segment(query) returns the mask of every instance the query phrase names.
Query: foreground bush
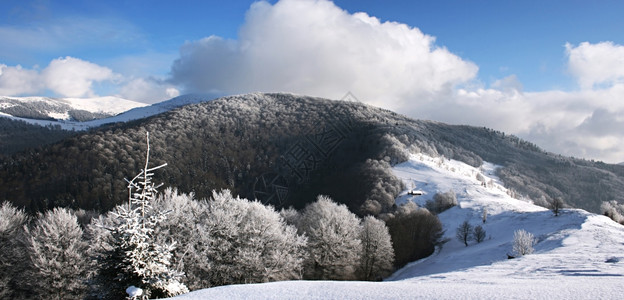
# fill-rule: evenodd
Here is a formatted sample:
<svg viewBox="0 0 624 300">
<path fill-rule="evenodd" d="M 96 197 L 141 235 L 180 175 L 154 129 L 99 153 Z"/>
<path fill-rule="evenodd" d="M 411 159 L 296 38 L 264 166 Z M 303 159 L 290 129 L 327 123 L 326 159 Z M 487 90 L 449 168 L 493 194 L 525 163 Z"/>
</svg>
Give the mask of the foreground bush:
<svg viewBox="0 0 624 300">
<path fill-rule="evenodd" d="M 536 238 L 530 233 L 522 229 L 514 231 L 513 247 L 512 251 L 515 256 L 521 256 L 531 254 L 535 251 L 533 247 L 537 242 Z"/>
</svg>

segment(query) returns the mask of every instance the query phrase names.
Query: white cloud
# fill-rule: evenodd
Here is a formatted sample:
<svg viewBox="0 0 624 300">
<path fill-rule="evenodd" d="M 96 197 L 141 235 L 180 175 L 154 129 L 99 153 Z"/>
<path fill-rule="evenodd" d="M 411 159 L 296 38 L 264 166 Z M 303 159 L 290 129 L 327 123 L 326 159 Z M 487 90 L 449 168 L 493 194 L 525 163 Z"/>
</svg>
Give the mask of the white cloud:
<svg viewBox="0 0 624 300">
<path fill-rule="evenodd" d="M 31 69 L 26 69 L 19 66 L 12 67 L 4 65 L 0 65 L 0 95 L 10 96 L 23 95 L 34 95 L 43 93 L 47 90 L 52 91 L 54 94 L 65 97 L 90 97 L 95 96 L 93 88 L 93 83 L 113 81 L 120 79 L 120 75 L 116 74 L 109 69 L 87 61 L 71 57 L 65 57 L 52 60 L 47 67 L 40 71 L 36 67 Z"/>
<path fill-rule="evenodd" d="M 174 87 L 162 81 L 151 78 L 135 78 L 120 88 L 120 97 L 146 103 L 155 103 L 170 99 L 179 96 L 180 92 Z"/>
<path fill-rule="evenodd" d="M 488 88 L 479 87 L 476 65 L 435 44 L 435 38 L 407 25 L 393 22 L 382 22 L 364 13 L 348 13 L 328 1 L 304 1 L 282 0 L 273 5 L 261 1 L 251 5 L 237 40 L 227 40 L 214 36 L 187 43 L 180 48 L 180 57 L 173 63 L 171 82 L 185 87 L 187 92 L 216 92 L 231 93 L 284 91 L 336 99 L 350 91 L 365 102 L 393 110 L 411 117 L 452 123 L 485 126 L 523 137 L 550 151 L 574 156 L 599 159 L 611 162 L 624 161 L 624 132 L 620 130 L 624 116 L 624 47 L 608 42 L 596 44 L 583 43 L 575 47 L 567 43 L 565 49 L 570 73 L 574 75 L 582 89 L 575 91 L 560 91 L 526 92 L 515 74 L 496 81 Z"/>
<path fill-rule="evenodd" d="M 407 115 L 454 124 L 467 124 L 492 128 L 516 135 L 532 142 L 549 151 L 569 156 L 597 159 L 613 163 L 624 162 L 624 102 L 620 100 L 624 93 L 624 83 L 601 89 L 570 91 L 519 92 L 502 85 L 501 90 L 492 88 L 471 90 L 459 89 L 451 96 L 436 102 L 420 103 L 411 110 L 403 111 Z"/>
<path fill-rule="evenodd" d="M 285 91 L 337 99 L 349 91 L 370 103 L 394 109 L 410 104 L 408 99 L 421 98 L 432 99 L 432 95 L 450 91 L 452 87 L 474 78 L 478 69 L 475 64 L 464 60 L 445 49 L 434 45 L 435 38 L 424 34 L 419 29 L 392 22 L 382 22 L 364 13 L 350 14 L 328 1 L 298 1 L 284 0 L 273 5 L 263 2 L 254 3 L 247 14 L 245 23 L 241 28 L 238 40 L 226 40 L 214 36 L 185 44 L 181 49 L 179 58 L 172 67 L 172 82 L 184 85 L 189 92 L 213 92 L 238 93 L 254 91 Z"/>
<path fill-rule="evenodd" d="M 593 44 L 584 42 L 575 47 L 568 43 L 565 46 L 569 61 L 569 70 L 572 75 L 576 77 L 580 86 L 585 89 L 590 89 L 596 85 L 610 85 L 619 82 L 624 82 L 624 46 L 615 44 L 612 42 L 604 42 Z"/>
<path fill-rule="evenodd" d="M 42 71 L 35 67 L 30 69 L 23 68 L 19 65 L 14 67 L 0 64 L 0 95 L 8 96 L 41 95 L 50 92 L 57 96 L 77 98 L 97 96 L 95 90 L 98 85 L 109 85 L 110 94 L 117 92 L 118 96 L 126 99 L 148 103 L 154 103 L 173 98 L 180 95 L 179 89 L 164 80 L 148 77 L 136 77 L 124 76 L 114 72 L 109 68 L 87 61 L 71 57 L 53 59 Z"/>
<path fill-rule="evenodd" d="M 109 68 L 103 67 L 96 64 L 72 57 L 53 59 L 48 66 L 41 72 L 41 77 L 47 88 L 59 95 L 70 97 L 92 97 L 95 95 L 92 88 L 94 82 L 108 81 L 112 80 L 117 76 Z"/>
<path fill-rule="evenodd" d="M 39 79 L 38 71 L 34 70 L 25 69 L 18 65 L 13 67 L 2 64 L 0 64 L 0 95 L 17 95 L 35 93 L 41 89 L 42 85 Z"/>
</svg>

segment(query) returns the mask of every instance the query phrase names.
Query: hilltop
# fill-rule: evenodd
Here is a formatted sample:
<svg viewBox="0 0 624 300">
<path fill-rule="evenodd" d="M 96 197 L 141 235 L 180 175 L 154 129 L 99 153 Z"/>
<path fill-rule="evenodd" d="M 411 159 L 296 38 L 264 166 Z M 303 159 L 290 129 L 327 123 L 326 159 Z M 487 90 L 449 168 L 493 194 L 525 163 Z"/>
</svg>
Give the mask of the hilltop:
<svg viewBox="0 0 624 300">
<path fill-rule="evenodd" d="M 111 118 L 82 122 L 93 128 L 48 146 L 0 159 L 0 199 L 6 199 L 33 212 L 59 206 L 107 211 L 126 197 L 124 178 L 138 167 L 143 149 L 142 136 L 146 130 L 152 134 L 155 161 L 170 163 L 161 180 L 168 186 L 176 186 L 183 192 L 194 192 L 200 199 L 208 196 L 213 189 L 229 188 L 236 194 L 279 207 L 293 206 L 299 209 L 319 194 L 326 194 L 360 214 L 379 214 L 391 209 L 404 184 L 390 172 L 390 166 L 406 161 L 409 153 L 419 153 L 461 161 L 473 166 L 480 166 L 484 160 L 501 166 L 496 172 L 504 185 L 515 198 L 529 198 L 542 206 L 555 197 L 561 197 L 571 206 L 599 213 L 601 201 L 622 200 L 624 193 L 624 166 L 614 165 L 565 157 L 546 152 L 519 138 L 485 128 L 449 125 L 432 121 L 414 120 L 393 112 L 354 102 L 337 101 L 289 94 L 270 94 L 256 93 L 215 99 L 199 96 L 182 96 L 157 105 L 134 109 Z"/>
</svg>

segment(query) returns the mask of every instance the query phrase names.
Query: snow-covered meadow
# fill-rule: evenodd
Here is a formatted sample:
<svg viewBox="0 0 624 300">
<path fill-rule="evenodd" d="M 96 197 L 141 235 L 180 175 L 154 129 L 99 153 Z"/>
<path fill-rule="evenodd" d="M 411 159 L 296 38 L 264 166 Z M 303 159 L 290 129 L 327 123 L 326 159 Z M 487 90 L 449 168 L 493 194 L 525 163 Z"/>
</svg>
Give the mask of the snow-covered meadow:
<svg viewBox="0 0 624 300">
<path fill-rule="evenodd" d="M 605 217 L 577 209 L 564 209 L 558 217 L 550 211 L 529 202 L 512 198 L 494 175 L 496 166 L 486 163 L 480 168 L 474 168 L 460 162 L 413 154 L 410 160 L 394 167 L 395 174 L 404 181 L 407 187 L 423 191 L 423 196 L 411 196 L 405 191 L 398 197 L 397 202 L 413 201 L 422 205 L 436 193 L 451 190 L 456 193 L 459 205 L 439 214 L 449 241 L 432 256 L 409 264 L 382 282 L 291 281 L 217 287 L 192 292 L 175 299 L 502 299 L 621 299 L 624 288 L 624 227 Z M 513 259 L 506 258 L 512 252 L 513 232 L 521 228 L 533 234 L 538 240 L 533 254 Z M 481 225 L 488 235 L 482 243 L 471 242 L 468 247 L 455 238 L 456 227 L 467 220 L 473 225 Z M 483 210 L 487 211 L 487 221 L 483 223 Z M 482 176 L 482 181 L 477 180 L 478 174 Z"/>
</svg>

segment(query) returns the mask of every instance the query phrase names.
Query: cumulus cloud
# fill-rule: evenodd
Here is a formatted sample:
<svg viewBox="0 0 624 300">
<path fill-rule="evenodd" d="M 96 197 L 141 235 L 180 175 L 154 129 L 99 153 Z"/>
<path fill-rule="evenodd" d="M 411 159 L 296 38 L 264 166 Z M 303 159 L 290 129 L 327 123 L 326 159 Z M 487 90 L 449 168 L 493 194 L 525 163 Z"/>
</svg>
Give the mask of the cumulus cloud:
<svg viewBox="0 0 624 300">
<path fill-rule="evenodd" d="M 159 80 L 152 78 L 136 78 L 121 87 L 119 96 L 123 98 L 146 103 L 156 103 L 179 96 L 180 94 L 179 90 L 171 85 Z"/>
<path fill-rule="evenodd" d="M 475 77 L 478 69 L 476 65 L 457 56 L 446 49 L 435 45 L 435 38 L 407 25 L 393 22 L 381 22 L 376 18 L 363 13 L 350 14 L 328 1 L 301 1 L 283 0 L 273 5 L 263 2 L 254 3 L 249 10 L 237 40 L 228 40 L 213 36 L 185 44 L 180 51 L 180 57 L 173 63 L 171 82 L 183 85 L 189 92 L 214 92 L 237 93 L 255 91 L 284 91 L 337 99 L 350 90 L 359 98 L 372 104 L 397 109 L 416 98 L 432 99 L 432 95 L 449 91 L 455 86 Z"/>
<path fill-rule="evenodd" d="M 43 84 L 39 81 L 39 73 L 35 70 L 24 69 L 19 65 L 13 67 L 2 64 L 0 64 L 0 95 L 15 95 L 35 93 L 41 89 Z"/>
<path fill-rule="evenodd" d="M 624 161 L 624 131 L 620 130 L 624 116 L 624 54 L 624 46 L 606 42 L 596 44 L 582 43 L 577 46 L 566 44 L 562 52 L 567 59 L 569 71 L 578 82 L 580 89 L 575 91 L 524 91 L 521 81 L 514 75 L 497 80 L 488 87 L 483 87 L 476 78 L 478 66 L 435 44 L 435 38 L 407 25 L 394 22 L 383 22 L 364 13 L 349 13 L 324 0 L 282 0 L 273 5 L 266 2 L 252 4 L 236 40 L 230 40 L 214 36 L 187 43 L 181 47 L 179 58 L 172 64 L 170 83 L 183 86 L 186 92 L 210 92 L 231 93 L 284 91 L 336 99 L 350 91 L 362 101 L 417 118 L 488 127 L 514 134 L 531 141 L 550 151 L 578 157 L 595 158 L 609 162 Z"/>
<path fill-rule="evenodd" d="M 138 77 L 124 76 L 113 71 L 107 67 L 73 57 L 65 57 L 52 60 L 44 69 L 40 70 L 36 67 L 29 69 L 19 66 L 8 66 L 0 63 L 0 95 L 8 96 L 39 95 L 50 92 L 57 96 L 77 98 L 97 96 L 95 90 L 98 85 L 106 84 L 111 91 L 115 91 L 118 96 L 126 99 L 148 103 L 154 103 L 180 96 L 179 90 L 173 85 L 164 80 L 151 77 Z"/>
<path fill-rule="evenodd" d="M 596 85 L 604 84 L 609 85 L 619 82 L 624 82 L 624 46 L 615 44 L 612 42 L 604 42 L 593 44 L 587 42 L 583 42 L 576 47 L 568 43 L 565 45 L 567 54 L 569 59 L 568 65 L 570 73 L 576 77 L 580 86 L 585 89 L 590 89 Z"/>
<path fill-rule="evenodd" d="M 42 93 L 47 90 L 51 91 L 57 95 L 68 97 L 90 97 L 95 96 L 93 89 L 93 84 L 98 82 L 113 81 L 120 78 L 120 75 L 116 74 L 108 68 L 83 60 L 71 57 L 53 59 L 48 66 L 40 71 L 36 67 L 31 69 L 26 69 L 19 66 L 12 67 L 4 65 L 0 65 L 0 95 L 11 96 Z"/>
<path fill-rule="evenodd" d="M 42 71 L 41 76 L 44 83 L 47 88 L 56 93 L 68 97 L 92 97 L 95 95 L 92 88 L 94 82 L 98 82 L 115 79 L 115 75 L 109 68 L 103 67 L 96 64 L 72 57 L 61 58 L 55 59 Z"/>
</svg>

